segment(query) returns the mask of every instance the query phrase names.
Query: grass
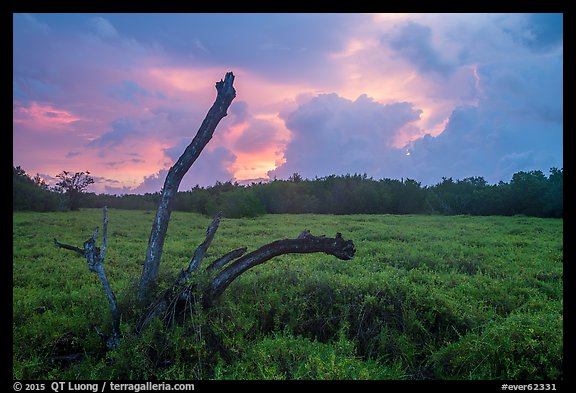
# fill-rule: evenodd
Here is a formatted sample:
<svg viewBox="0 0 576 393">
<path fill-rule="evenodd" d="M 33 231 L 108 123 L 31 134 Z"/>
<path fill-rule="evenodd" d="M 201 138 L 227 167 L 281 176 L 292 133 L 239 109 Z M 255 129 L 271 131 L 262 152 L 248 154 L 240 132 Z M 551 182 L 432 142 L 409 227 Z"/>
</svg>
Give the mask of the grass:
<svg viewBox="0 0 576 393">
<path fill-rule="evenodd" d="M 282 256 L 246 272 L 229 287 L 218 306 L 207 312 L 192 309 L 188 319 L 170 331 L 156 320 L 139 336 L 132 332 L 140 311 L 134 297 L 154 212 L 109 209 L 109 237 L 105 268 L 121 307 L 124 338 L 117 351 L 107 353 L 93 326 L 109 331 L 110 319 L 107 301 L 96 275 L 88 271 L 85 260 L 52 245 L 53 239 L 80 246 L 102 222 L 100 209 L 88 209 L 74 213 L 13 213 L 13 378 L 18 379 L 423 379 L 563 379 L 563 220 L 525 217 L 509 217 L 356 215 L 350 216 L 312 215 L 267 215 L 251 219 L 223 219 L 204 264 L 233 249 L 248 245 L 250 250 L 277 239 L 296 237 L 303 229 L 333 237 L 337 231 L 355 242 L 357 253 L 352 261 L 341 261 L 323 254 Z M 193 213 L 173 212 L 161 266 L 161 281 L 170 283 L 202 240 L 210 219 Z M 82 353 L 82 360 L 71 362 L 58 361 L 58 356 Z"/>
</svg>

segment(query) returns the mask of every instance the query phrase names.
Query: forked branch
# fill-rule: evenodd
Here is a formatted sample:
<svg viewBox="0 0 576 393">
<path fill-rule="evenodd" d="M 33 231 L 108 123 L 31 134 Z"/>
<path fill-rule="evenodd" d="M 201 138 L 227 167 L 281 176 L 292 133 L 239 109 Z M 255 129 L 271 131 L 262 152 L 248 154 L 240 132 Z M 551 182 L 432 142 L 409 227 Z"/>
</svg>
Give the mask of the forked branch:
<svg viewBox="0 0 576 393">
<path fill-rule="evenodd" d="M 135 330 L 139 333 L 154 317 L 159 316 L 166 322 L 171 321 L 193 301 L 200 301 L 205 308 L 211 307 L 234 280 L 248 270 L 281 255 L 295 253 L 311 253 L 322 252 L 343 260 L 350 260 L 354 255 L 355 249 L 352 241 L 343 239 L 339 232 L 334 238 L 312 235 L 306 230 L 295 239 L 286 239 L 274 241 L 246 254 L 247 247 L 234 250 L 213 261 L 205 270 L 205 274 L 197 274 L 211 244 L 221 220 L 221 214 L 216 215 L 207 229 L 205 239 L 196 250 L 186 269 L 182 269 L 173 285 L 164 291 L 152 302 L 147 303 L 150 299 L 149 294 L 157 279 L 164 242 L 172 209 L 173 202 L 182 179 L 210 140 L 220 120 L 227 115 L 227 110 L 237 94 L 233 86 L 234 76 L 230 71 L 224 79 L 216 83 L 217 97 L 197 133 L 178 160 L 169 170 L 165 180 L 158 208 L 152 226 L 142 273 L 140 278 L 139 299 L 144 307 L 148 306 Z M 103 267 L 107 243 L 107 208 L 103 208 L 103 240 L 101 249 L 96 246 L 97 228 L 90 239 L 85 242 L 82 248 L 61 243 L 54 239 L 54 246 L 72 251 L 86 258 L 89 270 L 97 273 L 108 298 L 112 314 L 112 335 L 106 339 L 108 349 L 115 349 L 120 341 L 120 315 L 115 296 L 110 286 Z M 104 336 L 98 329 L 99 335 Z"/>
<path fill-rule="evenodd" d="M 343 239 L 341 234 L 337 233 L 335 238 L 328 238 L 324 236 L 312 236 L 309 231 L 305 230 L 295 239 L 290 239 L 278 240 L 263 246 L 256 250 L 237 259 L 217 274 L 203 293 L 203 303 L 205 307 L 211 307 L 228 286 L 239 276 L 246 271 L 275 257 L 286 254 L 297 253 L 310 253 L 323 252 L 343 260 L 349 260 L 354 256 L 355 252 L 354 243 L 350 240 L 347 241 Z"/>
<path fill-rule="evenodd" d="M 61 243 L 54 239 L 54 243 L 56 247 L 63 248 L 77 253 L 85 257 L 90 271 L 95 272 L 98 276 L 104 289 L 109 302 L 112 315 L 112 334 L 108 337 L 104 336 L 97 328 L 96 330 L 100 336 L 106 339 L 106 344 L 109 349 L 113 349 L 117 347 L 121 336 L 120 327 L 120 315 L 116 299 L 108 280 L 104 270 L 104 261 L 107 244 L 107 228 L 108 224 L 107 213 L 107 207 L 103 207 L 103 240 L 101 249 L 95 245 L 99 228 L 97 227 L 90 238 L 83 243 L 83 249 L 73 246 Z"/>
<path fill-rule="evenodd" d="M 343 260 L 350 260 L 354 255 L 355 249 L 352 241 L 343 239 L 339 232 L 334 238 L 311 235 L 309 231 L 305 230 L 295 239 L 288 239 L 278 240 L 265 245 L 245 255 L 246 247 L 234 250 L 213 261 L 205 270 L 209 275 L 192 275 L 199 267 L 202 259 L 213 239 L 221 218 L 219 212 L 208 227 L 205 240 L 196 250 L 188 269 L 182 271 L 173 285 L 162 292 L 146 311 L 136 327 L 139 333 L 154 317 L 158 316 L 165 322 L 173 323 L 175 316 L 184 311 L 186 305 L 193 301 L 201 300 L 204 308 L 211 308 L 226 289 L 235 279 L 248 270 L 281 255 L 295 253 L 311 253 L 322 252 L 336 257 Z"/>
</svg>

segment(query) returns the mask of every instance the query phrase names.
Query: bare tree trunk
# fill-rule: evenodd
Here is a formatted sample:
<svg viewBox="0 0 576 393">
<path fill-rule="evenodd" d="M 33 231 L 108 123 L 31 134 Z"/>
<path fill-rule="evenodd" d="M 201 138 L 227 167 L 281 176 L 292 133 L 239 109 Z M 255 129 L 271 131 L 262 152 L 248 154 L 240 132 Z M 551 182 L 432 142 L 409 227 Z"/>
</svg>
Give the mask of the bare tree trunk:
<svg viewBox="0 0 576 393">
<path fill-rule="evenodd" d="M 151 231 L 138 294 L 141 303 L 147 307 L 135 328 L 138 333 L 157 315 L 165 322 L 172 323 L 193 301 L 207 308 L 211 307 L 234 280 L 248 270 L 277 256 L 292 253 L 310 253 L 323 252 L 343 260 L 350 260 L 355 254 L 354 243 L 350 240 L 344 240 L 339 232 L 334 238 L 312 235 L 306 230 L 295 239 L 277 240 L 245 255 L 246 247 L 234 250 L 213 261 L 205 270 L 205 274 L 195 274 L 199 269 L 221 221 L 221 213 L 217 214 L 207 229 L 205 240 L 196 250 L 186 269 L 182 269 L 174 284 L 153 301 L 146 304 L 157 278 L 165 238 L 174 198 L 183 177 L 198 157 L 211 138 L 220 120 L 227 115 L 227 110 L 236 94 L 233 84 L 235 76 L 229 71 L 224 79 L 216 83 L 217 97 L 196 135 L 175 164 L 170 169 L 166 177 L 160 201 Z M 112 314 L 112 334 L 109 338 L 96 329 L 99 335 L 105 338 L 109 349 L 117 348 L 120 338 L 120 315 L 115 296 L 108 282 L 103 265 L 107 243 L 107 211 L 105 206 L 103 212 L 103 239 L 102 250 L 95 246 L 98 227 L 94 232 L 91 238 L 85 242 L 83 248 L 63 244 L 54 239 L 54 244 L 58 247 L 73 251 L 85 257 L 90 271 L 97 273 L 108 298 Z"/>
<path fill-rule="evenodd" d="M 154 286 L 158 275 L 164 241 L 172 209 L 173 201 L 178 189 L 180 182 L 211 138 L 220 120 L 227 115 L 227 110 L 237 93 L 233 86 L 234 76 L 232 72 L 228 72 L 223 80 L 216 83 L 217 97 L 196 135 L 178 160 L 170 169 L 166 177 L 163 188 L 161 198 L 151 230 L 146 256 L 140 280 L 139 298 L 142 303 L 148 297 L 150 289 Z"/>
<path fill-rule="evenodd" d="M 104 338 L 109 349 L 115 349 L 119 342 L 121 334 L 120 329 L 120 314 L 115 296 L 112 290 L 104 270 L 104 261 L 107 244 L 107 228 L 108 224 L 107 213 L 107 208 L 103 207 L 103 238 L 102 247 L 98 248 L 95 243 L 99 228 L 96 228 L 91 238 L 84 242 L 83 249 L 61 243 L 54 239 L 54 243 L 56 247 L 62 248 L 73 251 L 85 257 L 90 271 L 95 272 L 98 276 L 104 289 L 109 302 L 112 315 L 112 336 L 106 336 L 96 329 L 99 335 Z"/>
</svg>

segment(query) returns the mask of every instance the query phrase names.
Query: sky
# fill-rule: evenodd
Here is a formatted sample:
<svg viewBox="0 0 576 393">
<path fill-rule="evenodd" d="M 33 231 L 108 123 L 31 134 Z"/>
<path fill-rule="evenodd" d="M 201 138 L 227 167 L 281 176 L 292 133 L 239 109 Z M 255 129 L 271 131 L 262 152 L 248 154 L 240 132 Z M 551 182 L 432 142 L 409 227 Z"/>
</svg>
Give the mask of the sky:
<svg viewBox="0 0 576 393">
<path fill-rule="evenodd" d="M 89 192 L 115 194 L 159 192 L 169 169 L 192 140 L 216 96 L 215 84 L 229 71 L 234 72 L 237 95 L 213 137 L 180 185 L 181 191 L 231 180 L 243 184 L 287 178 L 295 172 L 308 179 L 336 174 L 367 174 L 370 178 L 414 179 L 424 185 L 434 185 L 446 178 L 461 179 L 481 175 L 488 183 L 509 182 L 515 172 L 563 168 L 563 14 L 70 14 L 13 14 L 13 164 L 53 185 L 59 172 L 89 171 L 95 182 Z"/>
</svg>

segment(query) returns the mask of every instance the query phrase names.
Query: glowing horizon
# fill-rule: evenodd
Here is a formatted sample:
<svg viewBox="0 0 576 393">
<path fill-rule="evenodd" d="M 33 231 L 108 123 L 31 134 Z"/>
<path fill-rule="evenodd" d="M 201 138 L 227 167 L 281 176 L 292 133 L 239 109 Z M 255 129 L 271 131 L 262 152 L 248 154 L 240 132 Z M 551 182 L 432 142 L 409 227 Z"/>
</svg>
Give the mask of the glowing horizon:
<svg viewBox="0 0 576 393">
<path fill-rule="evenodd" d="M 13 113 L 13 164 L 52 183 L 60 171 L 90 171 L 96 179 L 91 191 L 113 193 L 142 193 L 160 190 L 165 173 L 192 139 L 216 96 L 214 85 L 228 70 L 235 73 L 237 96 L 202 155 L 182 183 L 181 190 L 218 181 L 286 178 L 295 172 L 309 178 L 331 174 L 366 173 L 371 177 L 412 178 L 429 185 L 445 177 L 484 176 L 488 182 L 507 181 L 515 171 L 563 167 L 562 142 L 563 27 L 561 14 L 199 14 L 14 14 Z M 207 35 L 206 29 L 223 18 L 227 18 L 222 31 Z"/>
</svg>

